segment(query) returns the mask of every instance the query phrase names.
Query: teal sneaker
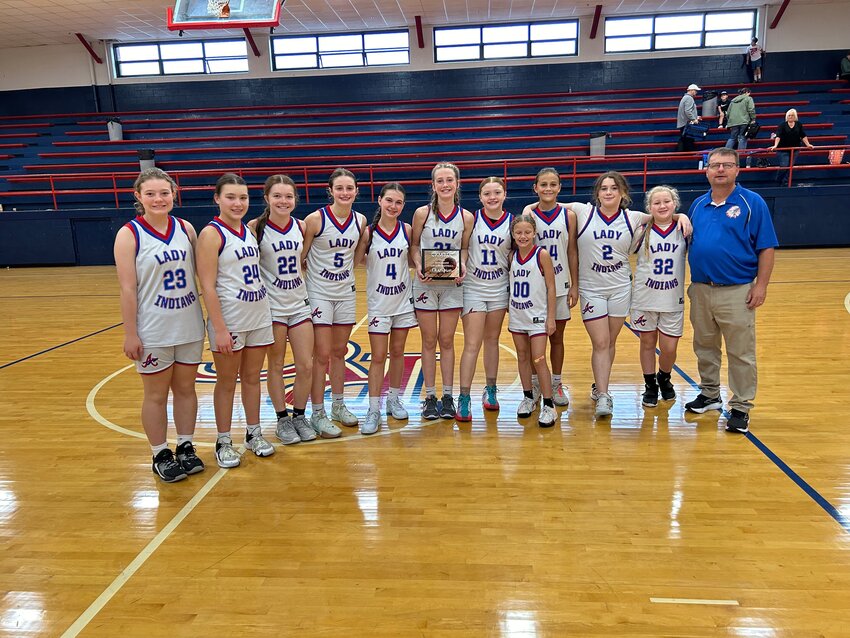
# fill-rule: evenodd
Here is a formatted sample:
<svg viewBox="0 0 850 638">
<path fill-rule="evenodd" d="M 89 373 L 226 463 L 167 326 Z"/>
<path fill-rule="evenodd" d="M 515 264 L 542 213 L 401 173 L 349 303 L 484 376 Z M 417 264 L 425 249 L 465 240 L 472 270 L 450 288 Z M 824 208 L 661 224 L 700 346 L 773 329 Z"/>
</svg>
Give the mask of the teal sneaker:
<svg viewBox="0 0 850 638">
<path fill-rule="evenodd" d="M 484 409 L 494 411 L 498 411 L 500 407 L 497 397 L 497 388 L 494 384 L 493 386 L 486 386 L 482 397 L 482 401 Z"/>
<path fill-rule="evenodd" d="M 472 420 L 471 409 L 471 398 L 469 394 L 460 394 L 458 398 L 458 408 L 454 418 L 457 421 L 467 422 Z"/>
</svg>

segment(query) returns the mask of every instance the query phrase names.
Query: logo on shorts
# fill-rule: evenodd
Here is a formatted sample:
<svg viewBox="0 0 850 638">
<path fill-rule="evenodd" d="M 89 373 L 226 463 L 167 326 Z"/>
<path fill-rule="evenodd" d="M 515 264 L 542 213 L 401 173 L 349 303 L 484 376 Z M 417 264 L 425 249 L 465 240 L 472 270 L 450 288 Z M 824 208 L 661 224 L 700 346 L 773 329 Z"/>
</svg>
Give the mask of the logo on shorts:
<svg viewBox="0 0 850 638">
<path fill-rule="evenodd" d="M 731 219 L 735 219 L 741 215 L 741 210 L 739 206 L 732 206 L 727 210 L 726 215 Z"/>
<path fill-rule="evenodd" d="M 427 293 L 422 292 L 416 299 L 416 303 L 425 303 L 429 300 L 428 299 Z"/>
<path fill-rule="evenodd" d="M 312 311 L 311 316 L 311 318 L 320 318 L 322 315 L 322 311 L 317 307 Z"/>
<path fill-rule="evenodd" d="M 378 317 L 375 317 L 370 320 L 369 325 L 370 327 L 379 325 L 379 321 Z"/>
<path fill-rule="evenodd" d="M 594 306 L 593 306 L 588 302 L 582 309 L 582 314 L 588 314 L 593 312 L 594 308 Z"/>
<path fill-rule="evenodd" d="M 153 356 L 152 354 L 148 354 L 147 358 L 141 364 L 141 368 L 146 368 L 149 366 L 157 367 L 158 363 L 158 358 Z"/>
<path fill-rule="evenodd" d="M 644 315 L 642 315 L 633 321 L 635 322 L 633 322 L 635 326 L 639 326 L 644 327 L 647 325 L 647 321 Z"/>
</svg>

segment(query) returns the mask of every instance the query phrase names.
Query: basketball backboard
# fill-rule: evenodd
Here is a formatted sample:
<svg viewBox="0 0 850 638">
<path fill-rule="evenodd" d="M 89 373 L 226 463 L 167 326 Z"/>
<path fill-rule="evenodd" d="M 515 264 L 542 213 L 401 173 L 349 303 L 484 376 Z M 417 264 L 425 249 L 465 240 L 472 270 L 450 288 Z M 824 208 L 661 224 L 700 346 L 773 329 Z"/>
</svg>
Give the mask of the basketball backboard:
<svg viewBox="0 0 850 638">
<path fill-rule="evenodd" d="M 176 0 L 173 8 L 167 8 L 167 27 L 171 31 L 201 29 L 233 29 L 269 27 L 279 26 L 280 10 L 284 0 Z"/>
</svg>

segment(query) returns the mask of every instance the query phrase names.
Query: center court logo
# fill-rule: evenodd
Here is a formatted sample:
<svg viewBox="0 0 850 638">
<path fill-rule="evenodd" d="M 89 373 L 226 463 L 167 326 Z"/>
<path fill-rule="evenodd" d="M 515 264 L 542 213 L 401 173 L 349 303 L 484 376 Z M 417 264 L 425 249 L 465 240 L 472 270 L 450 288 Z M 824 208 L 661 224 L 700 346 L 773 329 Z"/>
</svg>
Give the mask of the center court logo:
<svg viewBox="0 0 850 638">
<path fill-rule="evenodd" d="M 371 352 L 364 352 L 358 343 L 349 340 L 346 358 L 345 393 L 347 405 L 354 410 L 360 409 L 365 412 L 368 408 L 368 368 L 371 361 Z M 402 396 L 418 397 L 423 387 L 423 379 L 421 369 L 421 353 L 404 353 L 404 364 L 400 389 Z M 197 384 L 214 384 L 216 380 L 215 363 L 205 362 L 199 367 L 196 379 Z M 293 363 L 286 363 L 283 372 L 283 379 L 288 404 L 292 404 L 292 389 L 295 378 L 295 368 Z M 267 379 L 267 369 L 261 370 L 261 382 L 265 383 Z M 330 391 L 330 383 L 326 383 L 326 396 Z"/>
</svg>

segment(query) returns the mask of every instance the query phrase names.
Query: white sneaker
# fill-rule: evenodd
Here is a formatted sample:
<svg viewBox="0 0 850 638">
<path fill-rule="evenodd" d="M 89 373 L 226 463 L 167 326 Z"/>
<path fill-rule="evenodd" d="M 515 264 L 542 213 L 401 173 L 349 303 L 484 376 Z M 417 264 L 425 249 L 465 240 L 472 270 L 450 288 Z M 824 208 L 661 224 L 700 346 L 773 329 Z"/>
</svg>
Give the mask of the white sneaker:
<svg viewBox="0 0 850 638">
<path fill-rule="evenodd" d="M 226 441 L 216 443 L 215 455 L 217 463 L 220 467 L 228 469 L 239 466 L 241 462 L 239 453 L 234 448 L 231 440 L 224 440 Z"/>
<path fill-rule="evenodd" d="M 367 414 L 364 424 L 359 428 L 362 435 L 370 435 L 375 433 L 381 428 L 381 412 L 378 410 L 372 410 L 370 409 Z"/>
<path fill-rule="evenodd" d="M 318 412 L 314 412 L 310 418 L 310 424 L 311 426 L 318 436 L 325 439 L 341 437 L 341 430 L 328 418 L 326 413 L 323 409 Z"/>
<path fill-rule="evenodd" d="M 530 416 L 537 409 L 538 405 L 536 401 L 530 398 L 524 396 L 518 407 L 517 412 L 517 418 L 526 418 Z"/>
<path fill-rule="evenodd" d="M 344 403 L 333 403 L 331 411 L 330 420 L 339 422 L 343 425 L 349 427 L 357 426 L 358 422 L 358 418 L 346 407 Z"/>
<path fill-rule="evenodd" d="M 553 401 L 556 406 L 565 406 L 569 405 L 569 397 L 563 385 L 560 383 L 554 388 L 553 397 Z"/>
<path fill-rule="evenodd" d="M 285 416 L 278 420 L 275 433 L 278 439 L 285 445 L 289 445 L 301 442 L 301 438 L 294 428 L 292 416 Z"/>
<path fill-rule="evenodd" d="M 593 383 L 591 387 L 591 389 L 590 398 L 594 401 L 598 401 L 600 394 L 598 391 L 595 383 Z"/>
<path fill-rule="evenodd" d="M 613 407 L 613 403 L 611 395 L 607 393 L 599 393 L 595 413 L 597 417 L 612 415 Z"/>
<path fill-rule="evenodd" d="M 267 457 L 273 455 L 276 451 L 273 445 L 263 437 L 261 431 L 252 437 L 247 431 L 245 442 L 246 449 L 253 451 L 256 456 L 261 457 Z"/>
<path fill-rule="evenodd" d="M 388 416 L 392 416 L 394 419 L 401 420 L 408 419 L 409 415 L 405 407 L 399 398 L 394 399 L 388 399 L 386 406 Z"/>
<path fill-rule="evenodd" d="M 544 428 L 551 427 L 555 424 L 555 420 L 557 416 L 556 410 L 552 407 L 544 405 L 541 409 L 538 419 L 538 425 Z"/>
</svg>

